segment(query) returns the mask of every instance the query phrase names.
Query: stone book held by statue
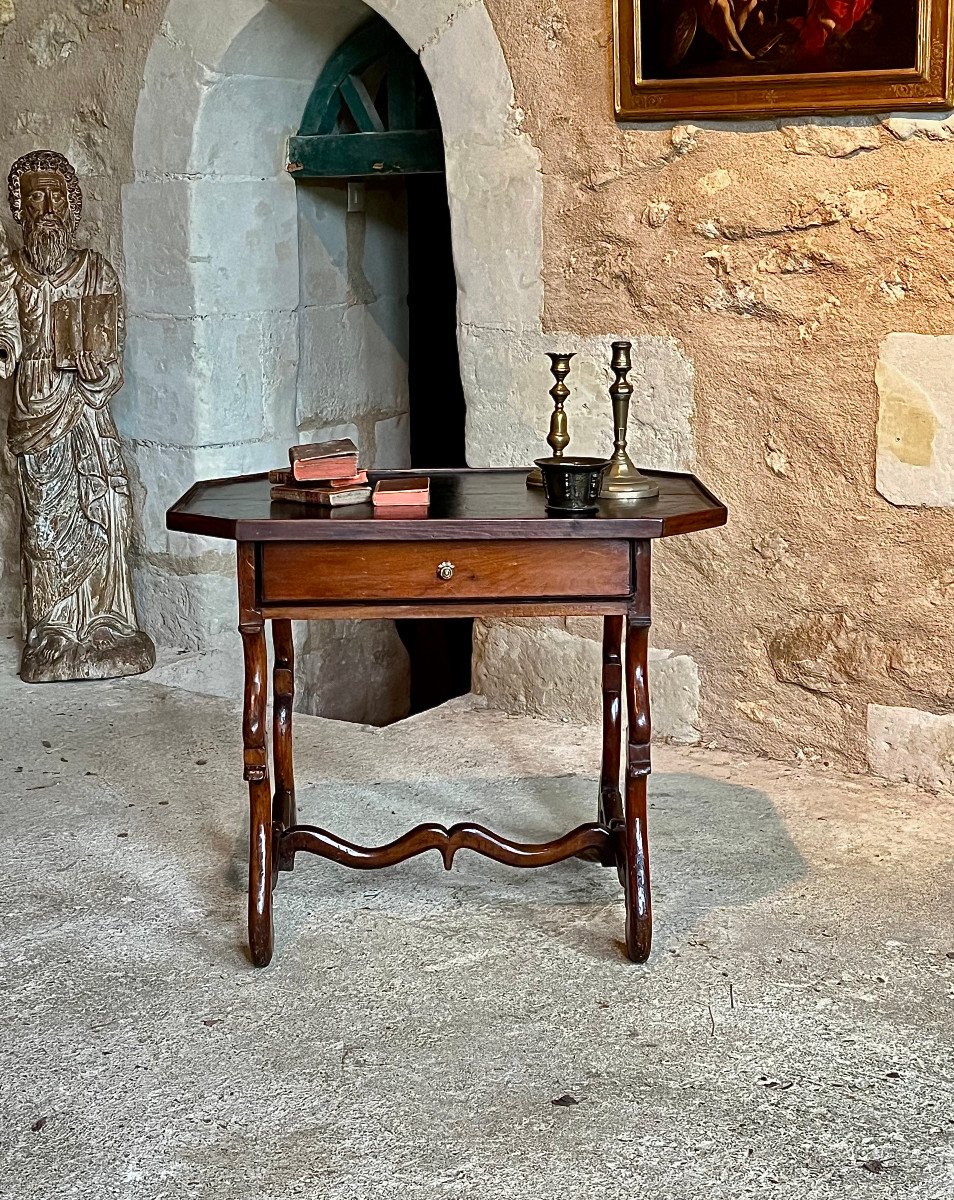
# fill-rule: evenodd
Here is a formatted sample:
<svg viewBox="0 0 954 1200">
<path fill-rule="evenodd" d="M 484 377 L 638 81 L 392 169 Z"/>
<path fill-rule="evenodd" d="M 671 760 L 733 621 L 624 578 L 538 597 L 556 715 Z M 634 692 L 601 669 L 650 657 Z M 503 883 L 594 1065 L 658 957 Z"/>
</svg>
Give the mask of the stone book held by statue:
<svg viewBox="0 0 954 1200">
<path fill-rule="evenodd" d="M 86 295 L 61 299 L 52 304 L 55 365 L 61 370 L 78 370 L 81 354 L 93 355 L 105 364 L 115 363 L 118 353 L 118 310 L 117 297 L 115 293 L 103 295 Z"/>
</svg>

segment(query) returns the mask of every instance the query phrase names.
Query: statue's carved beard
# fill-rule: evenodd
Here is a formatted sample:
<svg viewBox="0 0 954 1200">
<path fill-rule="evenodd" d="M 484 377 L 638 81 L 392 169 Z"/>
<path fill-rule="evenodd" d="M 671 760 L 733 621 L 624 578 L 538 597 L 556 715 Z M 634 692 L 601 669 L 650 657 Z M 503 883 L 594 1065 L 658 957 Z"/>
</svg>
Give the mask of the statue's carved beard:
<svg viewBox="0 0 954 1200">
<path fill-rule="evenodd" d="M 28 227 L 24 232 L 25 251 L 32 265 L 40 274 L 53 275 L 64 262 L 70 246 L 70 232 L 66 224 L 56 217 L 48 215 Z"/>
</svg>

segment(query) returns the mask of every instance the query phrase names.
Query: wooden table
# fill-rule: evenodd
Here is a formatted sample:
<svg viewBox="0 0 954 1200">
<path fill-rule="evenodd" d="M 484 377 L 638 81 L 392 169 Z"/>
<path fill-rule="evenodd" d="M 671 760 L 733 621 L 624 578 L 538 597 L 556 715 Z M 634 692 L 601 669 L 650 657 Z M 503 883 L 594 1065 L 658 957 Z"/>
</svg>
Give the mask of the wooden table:
<svg viewBox="0 0 954 1200">
<path fill-rule="evenodd" d="M 244 763 L 250 796 L 249 942 L 254 964 L 266 966 L 273 954 L 273 893 L 279 872 L 292 869 L 299 850 L 366 870 L 393 865 L 434 848 L 449 870 L 458 850 L 466 849 L 516 867 L 542 867 L 576 856 L 617 869 L 625 896 L 627 953 L 639 963 L 649 956 L 652 932 L 647 817 L 651 727 L 647 671 L 652 540 L 724 525 L 727 509 L 691 475 L 650 472 L 660 485 L 660 498 L 632 505 L 604 501 L 597 515 L 569 518 L 546 514 L 541 491 L 525 487 L 526 468 L 431 472 L 431 507 L 426 517 L 376 517 L 370 505 L 331 510 L 271 503 L 265 475 L 199 482 L 167 514 L 168 528 L 237 542 L 239 622 L 245 658 Z M 544 844 L 520 844 L 475 824 L 421 825 L 384 847 L 357 846 L 323 829 L 297 823 L 292 746 L 294 679 L 292 620 L 470 616 L 561 616 L 569 614 L 603 615 L 603 755 L 596 819 Z M 266 621 L 272 621 L 274 705 L 273 731 L 274 793 L 269 782 Z M 624 639 L 628 740 L 623 789 L 621 783 Z"/>
</svg>

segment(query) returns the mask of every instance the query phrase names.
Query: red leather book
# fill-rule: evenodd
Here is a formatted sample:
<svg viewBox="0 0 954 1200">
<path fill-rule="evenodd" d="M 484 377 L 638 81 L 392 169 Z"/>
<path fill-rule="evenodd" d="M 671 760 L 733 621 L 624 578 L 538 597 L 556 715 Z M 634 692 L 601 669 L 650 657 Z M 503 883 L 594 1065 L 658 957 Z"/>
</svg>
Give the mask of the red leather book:
<svg viewBox="0 0 954 1200">
<path fill-rule="evenodd" d="M 426 507 L 429 503 L 429 479 L 425 477 L 411 477 L 407 478 L 382 480 L 375 485 L 372 497 L 373 504 L 378 507 Z"/>
<path fill-rule="evenodd" d="M 360 470 L 354 475 L 346 478 L 336 479 L 325 479 L 302 481 L 304 485 L 308 487 L 327 488 L 336 490 L 369 486 L 366 471 Z M 296 481 L 290 468 L 270 470 L 268 474 L 270 484 L 284 486 L 294 486 L 300 481 Z"/>
<path fill-rule="evenodd" d="M 273 485 L 270 492 L 272 501 L 287 502 L 325 507 L 341 507 L 364 503 L 371 497 L 371 490 L 369 486 L 346 489 L 328 489 L 310 486 L 302 487 L 279 485 Z"/>
<path fill-rule="evenodd" d="M 358 449 L 350 439 L 339 439 L 333 441 L 300 445 L 291 447 L 289 453 L 292 476 L 297 481 L 317 482 L 353 478 L 358 472 Z"/>
<path fill-rule="evenodd" d="M 297 460 L 291 464 L 292 477 L 299 482 L 328 482 L 334 480 L 346 480 L 354 477 L 358 471 L 357 455 L 335 459 Z"/>
</svg>

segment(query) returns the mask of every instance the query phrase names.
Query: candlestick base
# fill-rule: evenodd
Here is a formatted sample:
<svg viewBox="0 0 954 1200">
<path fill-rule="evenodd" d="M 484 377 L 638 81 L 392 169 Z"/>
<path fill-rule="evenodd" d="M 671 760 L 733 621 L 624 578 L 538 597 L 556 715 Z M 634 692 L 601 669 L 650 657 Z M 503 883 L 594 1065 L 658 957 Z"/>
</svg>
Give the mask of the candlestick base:
<svg viewBox="0 0 954 1200">
<path fill-rule="evenodd" d="M 526 486 L 539 488 L 543 488 L 543 478 L 540 468 L 534 467 L 528 474 L 526 480 Z"/>
<path fill-rule="evenodd" d="M 622 457 L 614 456 L 611 466 L 605 477 L 600 494 L 601 498 L 612 499 L 618 501 L 638 501 L 652 499 L 659 496 L 659 487 L 637 469 L 625 452 Z"/>
</svg>

